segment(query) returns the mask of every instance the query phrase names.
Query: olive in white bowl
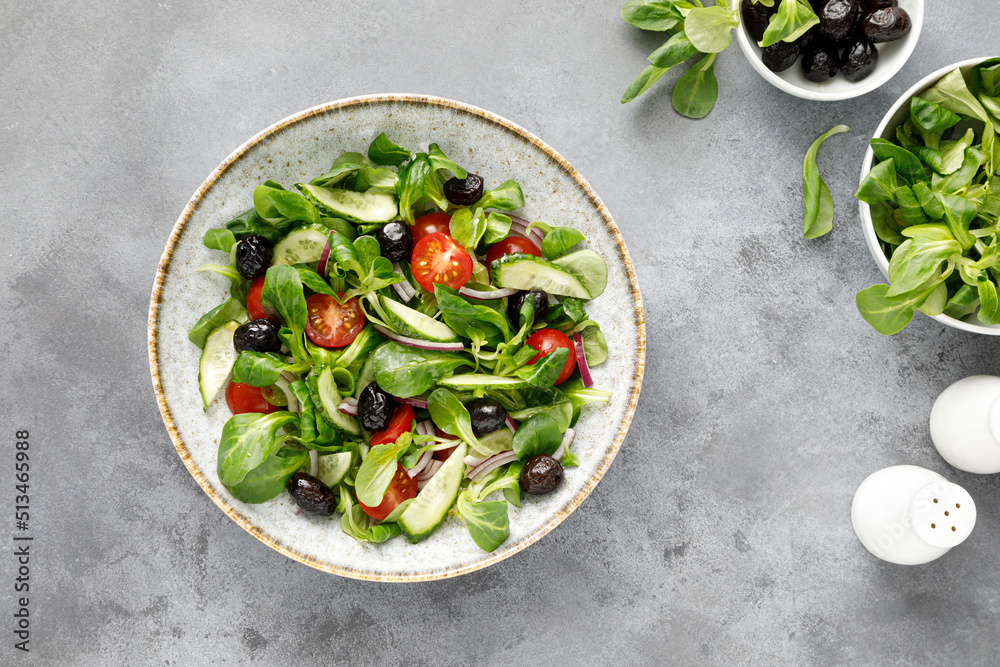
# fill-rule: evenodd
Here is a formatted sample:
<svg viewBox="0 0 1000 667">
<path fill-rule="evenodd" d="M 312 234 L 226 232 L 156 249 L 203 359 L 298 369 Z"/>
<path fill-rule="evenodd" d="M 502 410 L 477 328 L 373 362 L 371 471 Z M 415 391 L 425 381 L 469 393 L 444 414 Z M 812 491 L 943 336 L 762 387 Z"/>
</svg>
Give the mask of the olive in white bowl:
<svg viewBox="0 0 1000 667">
<path fill-rule="evenodd" d="M 740 48 L 750 64 L 765 80 L 785 92 L 800 98 L 821 101 L 841 100 L 859 96 L 875 90 L 894 76 L 910 57 L 919 38 L 924 16 L 924 0 L 785 0 L 806 2 L 823 22 L 795 44 L 780 42 L 766 51 L 758 46 L 758 37 L 773 11 L 749 0 L 742 0 L 741 5 L 741 21 L 736 33 Z M 774 8 L 779 8 L 782 0 L 774 0 Z M 901 34 L 901 38 L 884 41 Z"/>
<path fill-rule="evenodd" d="M 1000 63 L 1000 59 L 975 58 L 948 65 L 924 77 L 909 89 L 892 105 L 879 124 L 873 138 L 897 142 L 897 131 L 911 116 L 911 98 L 926 96 L 928 91 L 957 69 L 967 81 L 973 68 L 987 60 Z M 859 200 L 863 234 L 873 259 L 885 278 L 889 278 L 890 259 L 895 249 L 883 242 L 876 231 L 871 204 Z M 943 313 L 931 316 L 938 322 L 957 329 L 987 335 L 1000 335 L 1000 325 L 983 324 L 977 317 L 978 312 L 973 312 L 960 318 Z M 976 141 L 981 141 L 984 124 L 962 119 L 951 134 L 957 136 L 969 129 L 974 129 Z M 865 156 L 861 172 L 861 181 L 863 184 L 876 164 L 875 151 L 870 145 Z M 954 296 L 949 292 L 949 301 Z"/>
</svg>

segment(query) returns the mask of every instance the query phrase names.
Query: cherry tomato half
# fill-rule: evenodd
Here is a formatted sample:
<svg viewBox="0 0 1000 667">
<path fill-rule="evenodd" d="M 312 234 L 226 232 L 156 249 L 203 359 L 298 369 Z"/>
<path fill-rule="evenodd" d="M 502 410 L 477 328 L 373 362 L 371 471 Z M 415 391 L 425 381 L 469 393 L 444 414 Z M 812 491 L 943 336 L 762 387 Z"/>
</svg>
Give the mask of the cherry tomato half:
<svg viewBox="0 0 1000 667">
<path fill-rule="evenodd" d="M 356 297 L 349 299 L 343 304 L 338 303 L 336 299 L 326 294 L 317 293 L 307 298 L 307 318 L 305 331 L 310 340 L 317 345 L 328 348 L 337 348 L 346 346 L 353 342 L 364 327 L 366 320 L 359 301 Z"/>
<path fill-rule="evenodd" d="M 554 384 L 560 384 L 568 379 L 575 369 L 576 363 L 575 349 L 571 340 L 565 335 L 557 330 L 548 328 L 537 331 L 528 338 L 525 344 L 540 352 L 527 363 L 533 365 L 536 361 L 560 348 L 568 349 L 568 356 L 562 371 Z"/>
<path fill-rule="evenodd" d="M 280 409 L 266 400 L 262 393 L 262 389 L 241 383 L 230 382 L 225 393 L 227 405 L 233 414 L 254 413 L 271 413 Z"/>
<path fill-rule="evenodd" d="M 277 313 L 272 310 L 265 310 L 261 302 L 261 298 L 265 277 L 263 276 L 253 280 L 248 291 L 246 300 L 247 310 L 250 320 L 262 319 L 267 319 L 276 325 L 280 325 L 280 318 Z"/>
<path fill-rule="evenodd" d="M 397 464 L 397 470 L 393 477 L 381 503 L 375 507 L 369 507 L 359 501 L 359 505 L 366 514 L 379 521 L 384 520 L 402 501 L 416 497 L 418 489 L 417 479 L 410 477 L 406 470 L 401 464 Z"/>
<path fill-rule="evenodd" d="M 415 419 L 415 413 L 411 406 L 404 404 L 400 404 L 395 409 L 388 425 L 385 430 L 373 432 L 370 439 L 371 446 L 392 443 L 396 441 L 403 433 L 410 431 L 413 427 Z"/>
<path fill-rule="evenodd" d="M 489 268 L 494 261 L 505 255 L 519 253 L 532 255 L 538 257 L 542 256 L 541 252 L 535 244 L 529 240 L 521 237 L 510 236 L 492 245 L 487 252 L 486 257 L 486 266 Z"/>
<path fill-rule="evenodd" d="M 468 252 L 451 237 L 443 233 L 432 233 L 420 239 L 415 245 L 411 259 L 411 269 L 414 277 L 420 285 L 433 293 L 435 283 L 458 289 L 471 278 L 473 270 L 473 262 Z"/>
<path fill-rule="evenodd" d="M 434 233 L 441 233 L 450 235 L 450 215 L 442 212 L 437 212 L 424 215 L 416 219 L 412 227 L 412 231 L 415 243 L 427 235 Z"/>
<path fill-rule="evenodd" d="M 433 452 L 433 458 L 442 461 L 447 460 L 457 447 L 457 446 L 446 449 L 440 450 Z M 438 438 L 450 440 L 459 440 L 456 437 L 444 432 L 435 426 L 435 432 Z"/>
</svg>

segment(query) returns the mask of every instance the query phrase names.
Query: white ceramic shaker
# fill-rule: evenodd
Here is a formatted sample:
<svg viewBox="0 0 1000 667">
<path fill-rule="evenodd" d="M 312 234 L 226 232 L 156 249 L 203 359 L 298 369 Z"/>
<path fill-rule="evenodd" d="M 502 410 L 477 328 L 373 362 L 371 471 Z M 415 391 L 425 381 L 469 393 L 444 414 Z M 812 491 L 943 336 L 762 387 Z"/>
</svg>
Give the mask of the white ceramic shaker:
<svg viewBox="0 0 1000 667">
<path fill-rule="evenodd" d="M 852 506 L 852 521 L 856 534 L 867 549 L 877 557 L 892 563 L 907 565 L 922 564 L 938 558 L 966 539 L 973 529 L 976 519 L 976 508 L 971 496 L 962 488 L 934 472 L 917 466 L 899 465 L 877 471 L 864 480 L 856 492 Z"/>
<path fill-rule="evenodd" d="M 988 474 L 1000 472 L 1000 376 L 976 375 L 959 380 L 944 390 L 934 403 L 930 418 L 930 433 L 935 446 L 943 458 L 954 467 L 967 472 Z"/>
</svg>

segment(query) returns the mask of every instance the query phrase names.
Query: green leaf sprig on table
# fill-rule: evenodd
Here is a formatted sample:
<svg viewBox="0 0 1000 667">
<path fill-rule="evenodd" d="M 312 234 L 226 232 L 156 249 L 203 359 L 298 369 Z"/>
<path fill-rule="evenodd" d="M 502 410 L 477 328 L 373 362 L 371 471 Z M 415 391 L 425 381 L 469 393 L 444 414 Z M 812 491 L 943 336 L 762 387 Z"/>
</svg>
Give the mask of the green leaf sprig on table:
<svg viewBox="0 0 1000 667">
<path fill-rule="evenodd" d="M 803 236 L 808 239 L 818 238 L 832 230 L 834 204 L 828 188 L 820 175 L 816 159 L 820 145 L 831 136 L 849 131 L 849 127 L 845 125 L 837 125 L 816 139 L 807 151 L 803 165 L 804 193 L 804 207 Z"/>
<path fill-rule="evenodd" d="M 688 60 L 698 58 L 691 68 L 676 81 L 671 101 L 676 112 L 690 118 L 703 118 L 713 109 L 718 97 L 718 83 L 713 70 L 717 55 L 728 48 L 732 41 L 732 30 L 740 25 L 736 8 L 730 9 L 727 0 L 719 0 L 716 5 L 704 6 L 700 0 L 627 0 L 621 11 L 622 19 L 637 28 L 668 33 L 670 38 L 647 58 L 649 63 L 628 87 L 621 100 L 623 104 L 633 100 L 645 92 L 671 69 Z M 772 16 L 760 46 L 768 46 L 779 41 L 793 42 L 820 21 L 807 0 L 752 0 L 771 7 L 775 1 L 780 2 L 779 10 Z"/>
<path fill-rule="evenodd" d="M 1000 176 L 996 173 L 1000 160 L 1000 86 L 1000 58 L 984 61 L 965 76 L 958 68 L 943 77 L 936 85 L 910 100 L 909 116 L 896 130 L 896 142 L 875 138 L 870 143 L 877 161 L 856 191 L 856 197 L 870 206 L 874 230 L 889 261 L 890 285 L 878 284 L 858 292 L 856 305 L 866 321 L 882 334 L 890 335 L 906 328 L 917 309 L 932 317 L 943 313 L 959 319 L 978 313 L 978 320 L 985 324 L 1000 324 L 1000 300 L 996 297 L 1000 276 Z"/>
</svg>

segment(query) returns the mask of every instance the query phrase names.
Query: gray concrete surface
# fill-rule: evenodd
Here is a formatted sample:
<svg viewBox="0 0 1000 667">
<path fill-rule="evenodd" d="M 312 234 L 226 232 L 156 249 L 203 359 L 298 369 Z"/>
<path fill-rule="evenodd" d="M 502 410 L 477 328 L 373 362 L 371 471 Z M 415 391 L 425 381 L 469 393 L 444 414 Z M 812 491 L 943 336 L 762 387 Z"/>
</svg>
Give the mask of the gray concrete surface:
<svg viewBox="0 0 1000 667">
<path fill-rule="evenodd" d="M 631 28 L 618 19 L 619 2 L 246 2 L 182 0 L 80 3 L 57 0 L 0 5 L 0 219 L 3 231 L 0 265 L 0 512 L 3 535 L 13 532 L 13 433 L 30 428 L 32 463 L 31 654 L 13 650 L 13 542 L 2 537 L 0 663 L 57 665 L 338 664 L 835 664 L 996 664 L 1000 604 L 1000 493 L 996 478 L 962 474 L 943 463 L 931 446 L 926 422 L 934 396 L 954 380 L 974 373 L 1000 373 L 996 341 L 945 328 L 921 316 L 898 336 L 882 338 L 860 320 L 853 294 L 880 278 L 863 244 L 853 194 L 866 142 L 885 110 L 912 82 L 939 66 L 996 50 L 996 0 L 928 3 L 924 34 L 909 64 L 883 88 L 860 99 L 824 104 L 793 99 L 760 80 L 734 46 L 719 58 L 720 99 L 712 115 L 696 123 L 670 109 L 671 76 L 630 106 L 617 100 L 661 38 Z M 463 100 L 512 119 L 547 140 L 586 176 L 615 215 L 632 252 L 646 300 L 649 355 L 642 397 L 627 443 L 598 489 L 565 523 L 533 547 L 487 570 L 435 584 L 383 585 L 345 580 L 296 564 L 264 546 L 223 515 L 191 479 L 170 444 L 153 399 L 146 357 L 146 305 L 158 258 L 173 222 L 193 191 L 225 156 L 254 132 L 295 111 L 332 99 L 371 92 L 421 92 Z M 904 568 L 878 562 L 855 540 L 848 517 L 853 490 L 870 472 L 900 462 L 928 466 L 970 489 L 980 520 L 969 541 L 932 565 Z M 819 162 L 837 204 L 834 233 L 816 242 L 801 239 L 801 160 L 811 140 L 838 122 L 853 128 L 824 145 Z"/>
</svg>

